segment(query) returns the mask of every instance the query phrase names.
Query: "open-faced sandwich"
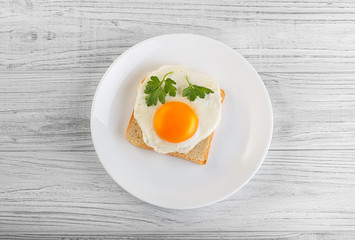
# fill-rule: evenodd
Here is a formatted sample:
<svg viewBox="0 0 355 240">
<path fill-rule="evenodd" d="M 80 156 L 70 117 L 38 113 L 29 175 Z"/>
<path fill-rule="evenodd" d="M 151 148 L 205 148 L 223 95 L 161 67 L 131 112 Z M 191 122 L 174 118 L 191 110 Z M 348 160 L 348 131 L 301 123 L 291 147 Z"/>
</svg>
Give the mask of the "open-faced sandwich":
<svg viewBox="0 0 355 240">
<path fill-rule="evenodd" d="M 193 71 L 184 66 L 176 65 L 164 65 L 157 70 L 149 73 L 138 87 L 138 92 L 134 109 L 127 129 L 126 136 L 129 142 L 136 146 L 147 149 L 153 150 L 159 153 L 166 154 L 192 161 L 199 164 L 206 164 L 214 131 L 220 121 L 222 104 L 225 94 L 223 90 L 219 88 L 218 82 L 213 78 Z"/>
</svg>

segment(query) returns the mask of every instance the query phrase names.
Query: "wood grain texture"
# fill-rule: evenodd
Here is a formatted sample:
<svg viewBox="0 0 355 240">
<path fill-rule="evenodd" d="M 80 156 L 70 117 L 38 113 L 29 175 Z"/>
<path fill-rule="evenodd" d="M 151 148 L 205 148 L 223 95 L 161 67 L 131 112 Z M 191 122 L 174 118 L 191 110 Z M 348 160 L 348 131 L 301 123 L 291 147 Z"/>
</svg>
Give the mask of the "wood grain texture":
<svg viewBox="0 0 355 240">
<path fill-rule="evenodd" d="M 345 240 L 353 240 L 355 236 L 353 233 L 332 233 L 326 232 L 322 233 L 292 232 L 237 232 L 229 231 L 231 232 L 223 232 L 206 231 L 202 232 L 186 233 L 176 232 L 158 232 L 130 233 L 124 232 L 106 235 L 88 234 L 78 234 L 74 235 L 70 234 L 19 234 L 15 235 L 11 234 L 0 236 L 0 239 L 26 239 L 30 240 L 45 239 L 149 239 L 157 240 L 162 239 L 182 239 L 186 240 L 203 239 L 207 240 L 224 239 L 246 239 L 250 240 L 254 239 L 271 240 L 310 240 L 318 239 L 327 240 L 336 240 L 340 239 Z"/>
<path fill-rule="evenodd" d="M 204 0 L 162 1 L 84 0 L 80 1 L 60 0 L 0 0 L 0 239 L 137 239 L 355 239 L 355 233 L 355 2 L 344 0 L 312 0 L 222 1 Z M 225 200 L 211 206 L 190 211 L 176 211 L 153 207 L 129 195 L 110 178 L 101 165 L 93 149 L 89 126 L 91 103 L 97 85 L 106 69 L 116 57 L 138 42 L 162 34 L 182 32 L 200 34 L 222 41 L 242 54 L 259 72 L 270 94 L 274 113 L 274 132 L 271 148 L 265 161 L 256 175 L 242 190 Z"/>
<path fill-rule="evenodd" d="M 115 58 L 134 44 L 148 38 L 162 34 L 180 32 L 202 34 L 224 42 L 241 53 L 260 71 L 324 71 L 353 71 L 355 62 L 355 44 L 354 40 L 355 24 L 355 4 L 351 1 L 222 1 L 142 1 L 137 2 L 112 0 L 108 1 L 60 1 L 20 0 L 3 2 L 0 12 L 0 60 L 0 69 L 30 70 L 95 68 L 106 69 Z"/>
<path fill-rule="evenodd" d="M 271 151 L 259 171 L 249 183 L 236 194 L 223 201 L 204 208 L 186 211 L 180 211 L 158 208 L 145 203 L 128 194 L 109 177 L 99 162 L 94 152 L 59 152 L 55 153 L 33 152 L 20 152 L 2 153 L 0 157 L 1 166 L 0 171 L 1 180 L 0 185 L 0 232 L 29 233 L 41 232 L 60 233 L 91 232 L 135 232 L 139 225 L 139 231 L 146 232 L 173 231 L 177 232 L 212 231 L 248 231 L 246 230 L 277 232 L 307 231 L 324 232 L 330 229 L 334 232 L 355 230 L 355 194 L 353 190 L 355 186 L 355 151 L 319 151 Z"/>
</svg>

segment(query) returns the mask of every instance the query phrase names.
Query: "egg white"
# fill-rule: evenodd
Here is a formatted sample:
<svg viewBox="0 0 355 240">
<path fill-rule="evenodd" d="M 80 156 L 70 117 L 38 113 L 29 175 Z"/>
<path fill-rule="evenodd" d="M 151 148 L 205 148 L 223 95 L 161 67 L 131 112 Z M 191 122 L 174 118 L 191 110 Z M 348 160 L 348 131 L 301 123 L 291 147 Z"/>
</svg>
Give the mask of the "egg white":
<svg viewBox="0 0 355 240">
<path fill-rule="evenodd" d="M 138 87 L 138 92 L 134 109 L 134 116 L 138 123 L 142 131 L 144 143 L 151 147 L 157 152 L 165 154 L 173 152 L 187 153 L 198 143 L 207 137 L 213 132 L 220 121 L 221 117 L 221 109 L 222 105 L 219 84 L 215 79 L 209 76 L 201 74 L 180 65 L 164 65 L 157 70 L 149 73 L 143 82 Z M 146 94 L 144 92 L 145 87 L 151 76 L 157 76 L 161 80 L 167 72 L 174 72 L 167 76 L 177 82 L 176 86 L 177 90 L 175 98 L 167 95 L 166 102 L 177 101 L 182 102 L 190 106 L 195 112 L 199 121 L 198 127 L 194 135 L 186 141 L 178 143 L 171 143 L 160 138 L 155 131 L 153 125 L 153 120 L 155 112 L 162 104 L 158 101 L 157 105 L 148 107 L 145 101 Z M 182 96 L 182 90 L 188 86 L 185 76 L 187 75 L 191 83 L 212 89 L 214 93 L 206 95 L 204 99 L 197 97 L 195 101 L 190 101 L 185 97 Z"/>
</svg>

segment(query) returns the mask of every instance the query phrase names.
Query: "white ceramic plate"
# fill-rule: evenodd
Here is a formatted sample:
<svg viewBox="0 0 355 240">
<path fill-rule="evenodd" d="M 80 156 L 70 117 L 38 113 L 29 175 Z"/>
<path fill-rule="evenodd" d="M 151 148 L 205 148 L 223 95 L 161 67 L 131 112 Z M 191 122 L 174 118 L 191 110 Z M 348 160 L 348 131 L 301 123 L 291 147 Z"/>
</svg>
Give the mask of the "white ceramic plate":
<svg viewBox="0 0 355 240">
<path fill-rule="evenodd" d="M 166 208 L 183 209 L 190 209 L 204 206 L 214 203 L 227 197 L 234 193 L 247 183 L 260 166 L 267 152 L 271 140 L 273 123 L 271 103 L 266 89 L 260 77 L 250 64 L 238 53 L 221 42 L 203 36 L 187 34 L 171 34 L 156 37 L 146 40 L 132 47 L 119 57 L 115 61 L 106 72 L 97 89 L 93 102 L 91 116 L 91 131 L 94 145 L 97 153 L 104 167 L 114 180 L 124 189 L 136 197 L 151 204 Z M 130 144 L 125 137 L 125 132 L 133 109 L 136 96 L 136 88 L 143 78 L 151 71 L 165 64 L 180 64 L 216 78 L 226 93 L 222 111 L 222 119 L 215 132 L 207 164 L 203 166 L 181 159 L 138 148 Z"/>
</svg>

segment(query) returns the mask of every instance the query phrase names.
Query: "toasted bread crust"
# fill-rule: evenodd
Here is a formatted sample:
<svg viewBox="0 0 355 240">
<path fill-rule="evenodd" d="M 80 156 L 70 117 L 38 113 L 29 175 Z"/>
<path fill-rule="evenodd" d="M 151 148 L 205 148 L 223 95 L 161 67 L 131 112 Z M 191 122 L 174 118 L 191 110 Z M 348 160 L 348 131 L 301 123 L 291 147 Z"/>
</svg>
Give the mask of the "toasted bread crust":
<svg viewBox="0 0 355 240">
<path fill-rule="evenodd" d="M 167 154 L 172 156 L 185 159 L 196 163 L 201 165 L 205 165 L 207 161 L 212 140 L 214 132 L 212 132 L 208 137 L 202 140 L 192 149 L 186 154 L 177 152 L 169 153 Z M 126 137 L 129 142 L 135 146 L 149 150 L 155 150 L 147 145 L 146 145 L 143 139 L 143 135 L 141 129 L 138 124 L 134 116 L 133 111 L 126 131 Z M 222 104 L 225 97 L 225 92 L 221 89 Z"/>
</svg>

